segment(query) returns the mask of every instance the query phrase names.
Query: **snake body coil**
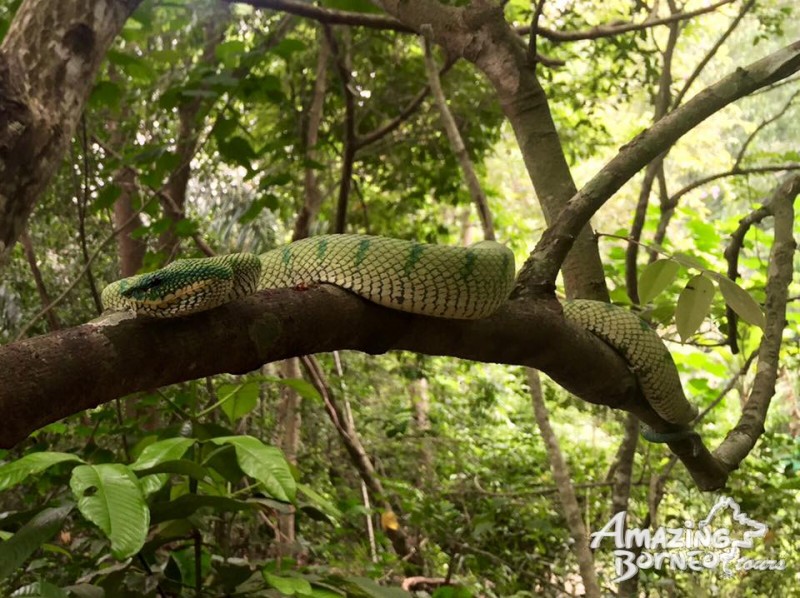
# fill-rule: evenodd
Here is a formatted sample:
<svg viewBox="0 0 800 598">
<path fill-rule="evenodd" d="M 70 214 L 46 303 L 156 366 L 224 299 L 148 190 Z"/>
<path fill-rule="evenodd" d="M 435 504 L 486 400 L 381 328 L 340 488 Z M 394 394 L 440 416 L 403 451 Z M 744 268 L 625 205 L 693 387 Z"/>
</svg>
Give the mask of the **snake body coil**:
<svg viewBox="0 0 800 598">
<path fill-rule="evenodd" d="M 453 247 L 424 244 L 391 238 L 360 235 L 324 235 L 299 241 L 257 256 L 250 254 L 232 254 L 210 258 L 179 260 L 158 271 L 128 278 L 112 283 L 103 290 L 102 300 L 106 310 L 128 310 L 156 317 L 174 317 L 207 310 L 262 289 L 288 287 L 317 283 L 329 283 L 344 288 L 385 307 L 418 314 L 453 319 L 477 319 L 489 316 L 507 299 L 514 284 L 514 257 L 509 249 L 495 242 L 484 242 L 468 247 Z M 663 343 L 644 321 L 625 309 L 597 301 L 577 300 L 565 302 L 564 313 L 568 319 L 598 336 L 619 352 L 628 362 L 638 377 L 645 397 L 659 415 L 675 425 L 688 423 L 696 412 L 684 396 L 675 364 Z"/>
</svg>

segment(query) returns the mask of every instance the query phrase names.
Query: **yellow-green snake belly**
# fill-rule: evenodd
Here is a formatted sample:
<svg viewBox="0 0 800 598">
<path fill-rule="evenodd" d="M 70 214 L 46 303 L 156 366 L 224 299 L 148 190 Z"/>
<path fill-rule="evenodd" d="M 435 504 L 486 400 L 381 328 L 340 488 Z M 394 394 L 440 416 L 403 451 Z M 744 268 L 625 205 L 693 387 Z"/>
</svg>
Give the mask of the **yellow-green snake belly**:
<svg viewBox="0 0 800 598">
<path fill-rule="evenodd" d="M 101 295 L 106 310 L 126 310 L 157 317 L 175 317 L 213 308 L 262 289 L 292 287 L 317 283 L 329 283 L 349 290 L 371 301 L 389 308 L 423 315 L 453 319 L 476 319 L 488 317 L 507 299 L 513 287 L 515 271 L 513 252 L 499 243 L 485 242 L 466 247 L 432 245 L 385 237 L 361 235 L 325 235 L 301 240 L 257 256 L 250 254 L 232 254 L 209 258 L 178 260 L 158 271 L 123 279 L 107 286 Z M 639 317 L 625 309 L 597 301 L 576 300 L 564 302 L 564 313 L 567 319 L 592 332 L 617 350 L 628 362 L 637 376 L 646 399 L 662 418 L 673 424 L 687 424 L 695 415 L 695 410 L 685 397 L 674 362 L 657 334 Z"/>
</svg>

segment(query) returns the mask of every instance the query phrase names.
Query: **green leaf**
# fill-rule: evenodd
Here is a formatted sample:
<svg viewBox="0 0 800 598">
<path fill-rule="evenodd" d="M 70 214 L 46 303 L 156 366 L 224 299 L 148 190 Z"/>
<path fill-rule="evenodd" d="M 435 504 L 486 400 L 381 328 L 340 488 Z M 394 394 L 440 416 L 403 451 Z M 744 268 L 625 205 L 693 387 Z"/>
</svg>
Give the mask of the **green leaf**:
<svg viewBox="0 0 800 598">
<path fill-rule="evenodd" d="M 297 485 L 299 490 L 303 494 L 316 506 L 327 515 L 332 518 L 341 520 L 343 516 L 342 512 L 332 503 L 308 485 L 301 483 Z"/>
<path fill-rule="evenodd" d="M 750 324 L 758 327 L 763 330 L 766 324 L 764 315 L 760 306 L 750 294 L 730 279 L 718 273 L 712 273 L 719 286 L 721 292 L 726 302 L 742 319 Z"/>
<path fill-rule="evenodd" d="M 134 470 L 145 470 L 167 461 L 173 461 L 181 458 L 189 448 L 195 441 L 194 439 L 181 437 L 163 439 L 153 443 L 144 448 L 137 460 L 129 467 Z"/>
<path fill-rule="evenodd" d="M 182 519 L 188 517 L 201 508 L 211 508 L 217 514 L 225 512 L 235 513 L 240 511 L 254 509 L 258 505 L 223 496 L 218 496 L 191 494 L 186 494 L 165 503 L 161 502 L 154 504 L 152 508 L 152 523 L 155 524 L 170 520 Z"/>
<path fill-rule="evenodd" d="M 7 490 L 25 480 L 28 476 L 39 473 L 54 465 L 64 462 L 84 462 L 81 458 L 75 455 L 67 453 L 43 451 L 43 452 L 32 453 L 0 466 L 0 491 Z"/>
<path fill-rule="evenodd" d="M 301 379 L 292 379 L 289 378 L 285 379 L 277 379 L 277 382 L 292 389 L 303 398 L 320 402 L 322 402 L 322 397 L 314 386 L 308 381 Z"/>
<path fill-rule="evenodd" d="M 105 590 L 101 587 L 94 585 L 83 583 L 74 585 L 66 586 L 63 589 L 68 591 L 74 598 L 106 598 Z"/>
<path fill-rule="evenodd" d="M 73 470 L 70 486 L 78 501 L 78 508 L 85 517 L 99 527 L 111 541 L 111 550 L 115 558 L 123 560 L 137 553 L 144 543 L 149 525 L 150 512 L 145 501 L 141 486 L 132 470 L 121 464 L 102 464 L 98 465 L 82 465 Z"/>
<path fill-rule="evenodd" d="M 207 476 L 207 472 L 205 468 L 196 462 L 184 459 L 177 459 L 179 460 L 167 461 L 146 469 L 137 469 L 136 472 L 140 478 L 150 475 L 163 474 L 161 473 L 184 475 L 195 479 L 202 482 Z"/>
<path fill-rule="evenodd" d="M 156 75 L 155 71 L 147 61 L 140 57 L 113 50 L 106 53 L 108 61 L 116 65 L 131 78 L 142 83 L 149 83 L 155 81 Z"/>
<path fill-rule="evenodd" d="M 306 48 L 306 44 L 298 39 L 290 38 L 285 38 L 271 50 L 271 51 L 287 60 L 291 58 L 292 54 L 303 50 Z"/>
<path fill-rule="evenodd" d="M 69 595 L 62 589 L 48 582 L 34 582 L 34 583 L 21 587 L 11 594 L 11 598 L 18 598 L 22 597 L 29 598 L 69 598 Z"/>
<path fill-rule="evenodd" d="M 641 305 L 648 303 L 670 285 L 674 280 L 679 270 L 680 266 L 678 263 L 670 259 L 658 259 L 646 267 L 641 274 L 638 285 Z"/>
<path fill-rule="evenodd" d="M 693 233 L 692 237 L 696 246 L 700 251 L 707 252 L 713 252 L 716 248 L 720 246 L 720 239 L 716 227 L 712 224 L 695 218 L 688 221 L 687 226 Z"/>
<path fill-rule="evenodd" d="M 105 106 L 116 112 L 119 108 L 122 95 L 122 91 L 119 85 L 110 81 L 98 81 L 95 85 L 91 93 L 90 100 L 90 104 L 94 107 L 100 107 Z"/>
<path fill-rule="evenodd" d="M 265 580 L 269 585 L 277 590 L 283 595 L 289 596 L 300 595 L 310 595 L 312 591 L 311 584 L 306 580 L 301 578 L 277 576 L 267 571 L 261 571 Z"/>
<path fill-rule="evenodd" d="M 216 437 L 210 441 L 218 445 L 228 444 L 234 447 L 238 464 L 245 473 L 262 484 L 265 490 L 274 498 L 288 502 L 294 501 L 296 493 L 296 484 L 288 464 L 282 452 L 277 448 L 265 445 L 259 440 L 251 436 L 245 436 Z"/>
<path fill-rule="evenodd" d="M 104 185 L 97 194 L 97 199 L 92 202 L 91 209 L 94 213 L 105 209 L 109 209 L 113 206 L 117 199 L 121 194 L 121 187 L 112 183 Z"/>
<path fill-rule="evenodd" d="M 230 40 L 218 44 L 215 49 L 216 57 L 228 68 L 236 66 L 240 58 L 240 56 L 246 52 L 246 46 L 245 42 L 238 40 Z"/>
<path fill-rule="evenodd" d="M 715 289 L 712 281 L 703 274 L 699 274 L 690 279 L 680 296 L 676 308 L 675 317 L 677 329 L 680 336 L 685 341 L 695 333 L 707 315 L 714 295 Z"/>
<path fill-rule="evenodd" d="M 249 170 L 250 168 L 250 161 L 256 157 L 256 154 L 249 142 L 241 136 L 233 136 L 226 139 L 222 142 L 218 142 L 218 148 L 221 155 L 226 161 L 243 166 Z"/>
<path fill-rule="evenodd" d="M 220 397 L 220 407 L 230 421 L 232 425 L 254 409 L 258 402 L 259 394 L 259 383 L 255 381 L 245 383 L 236 385 L 230 384 L 224 384 L 219 386 L 218 393 Z"/>
<path fill-rule="evenodd" d="M 348 596 L 355 596 L 371 598 L 410 598 L 411 594 L 399 588 L 381 586 L 369 578 L 359 577 L 346 577 L 346 587 L 348 591 Z"/>
<path fill-rule="evenodd" d="M 73 503 L 61 507 L 44 509 L 24 525 L 8 540 L 0 544 L 0 580 L 5 579 L 25 562 L 31 554 L 35 551 L 45 542 L 54 536 L 62 527 L 64 521 L 74 507 Z"/>
</svg>

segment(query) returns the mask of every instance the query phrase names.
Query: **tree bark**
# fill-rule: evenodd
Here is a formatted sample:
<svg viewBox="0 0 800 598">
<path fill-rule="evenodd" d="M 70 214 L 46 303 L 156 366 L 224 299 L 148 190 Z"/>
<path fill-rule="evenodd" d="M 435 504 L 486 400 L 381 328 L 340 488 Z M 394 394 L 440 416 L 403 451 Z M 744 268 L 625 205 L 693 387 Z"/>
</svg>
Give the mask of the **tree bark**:
<svg viewBox="0 0 800 598">
<path fill-rule="evenodd" d="M 128 17 L 141 0 L 26 0 L 20 6 L 0 47 L 0 267 L 6 262 L 37 201 L 59 166 L 78 123 L 103 58 Z"/>
</svg>

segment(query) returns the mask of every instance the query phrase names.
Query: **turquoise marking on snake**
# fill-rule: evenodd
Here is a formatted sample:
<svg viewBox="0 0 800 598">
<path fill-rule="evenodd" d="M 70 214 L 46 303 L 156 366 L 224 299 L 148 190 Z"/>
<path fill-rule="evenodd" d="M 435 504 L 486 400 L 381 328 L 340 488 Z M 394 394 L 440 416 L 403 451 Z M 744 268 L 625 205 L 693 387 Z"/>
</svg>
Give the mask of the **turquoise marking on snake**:
<svg viewBox="0 0 800 598">
<path fill-rule="evenodd" d="M 370 247 L 371 243 L 369 239 L 365 239 L 359 242 L 358 247 L 355 258 L 354 265 L 355 267 L 359 267 L 365 259 Z"/>
<path fill-rule="evenodd" d="M 327 239 L 323 238 L 318 242 L 317 249 L 317 258 L 321 263 L 324 259 L 327 251 L 328 243 Z"/>
<path fill-rule="evenodd" d="M 232 254 L 210 258 L 179 260 L 158 271 L 125 279 L 108 285 L 101 295 L 106 310 L 125 310 L 156 317 L 176 317 L 210 309 L 263 289 L 289 287 L 319 283 L 330 283 L 349 290 L 370 301 L 389 308 L 429 316 L 453 319 L 478 319 L 490 316 L 506 301 L 514 285 L 513 253 L 496 242 L 482 242 L 468 248 L 431 245 L 390 238 L 361 235 L 326 235 L 302 240 L 258 256 L 251 254 Z M 684 396 L 675 364 L 659 337 L 636 315 L 625 309 L 597 301 L 577 300 L 564 302 L 564 314 L 567 319 L 595 334 L 617 350 L 628 362 L 638 378 L 645 397 L 659 415 L 671 424 L 687 424 L 697 413 Z"/>
<path fill-rule="evenodd" d="M 423 253 L 425 252 L 425 245 L 417 243 L 413 243 L 409 249 L 407 259 L 404 266 L 404 273 L 406 277 L 410 276 L 412 271 L 421 258 Z"/>
<path fill-rule="evenodd" d="M 464 264 L 461 271 L 461 276 L 465 279 L 469 278 L 472 274 L 475 267 L 476 258 L 475 254 L 471 249 L 467 249 L 464 258 Z"/>
</svg>

